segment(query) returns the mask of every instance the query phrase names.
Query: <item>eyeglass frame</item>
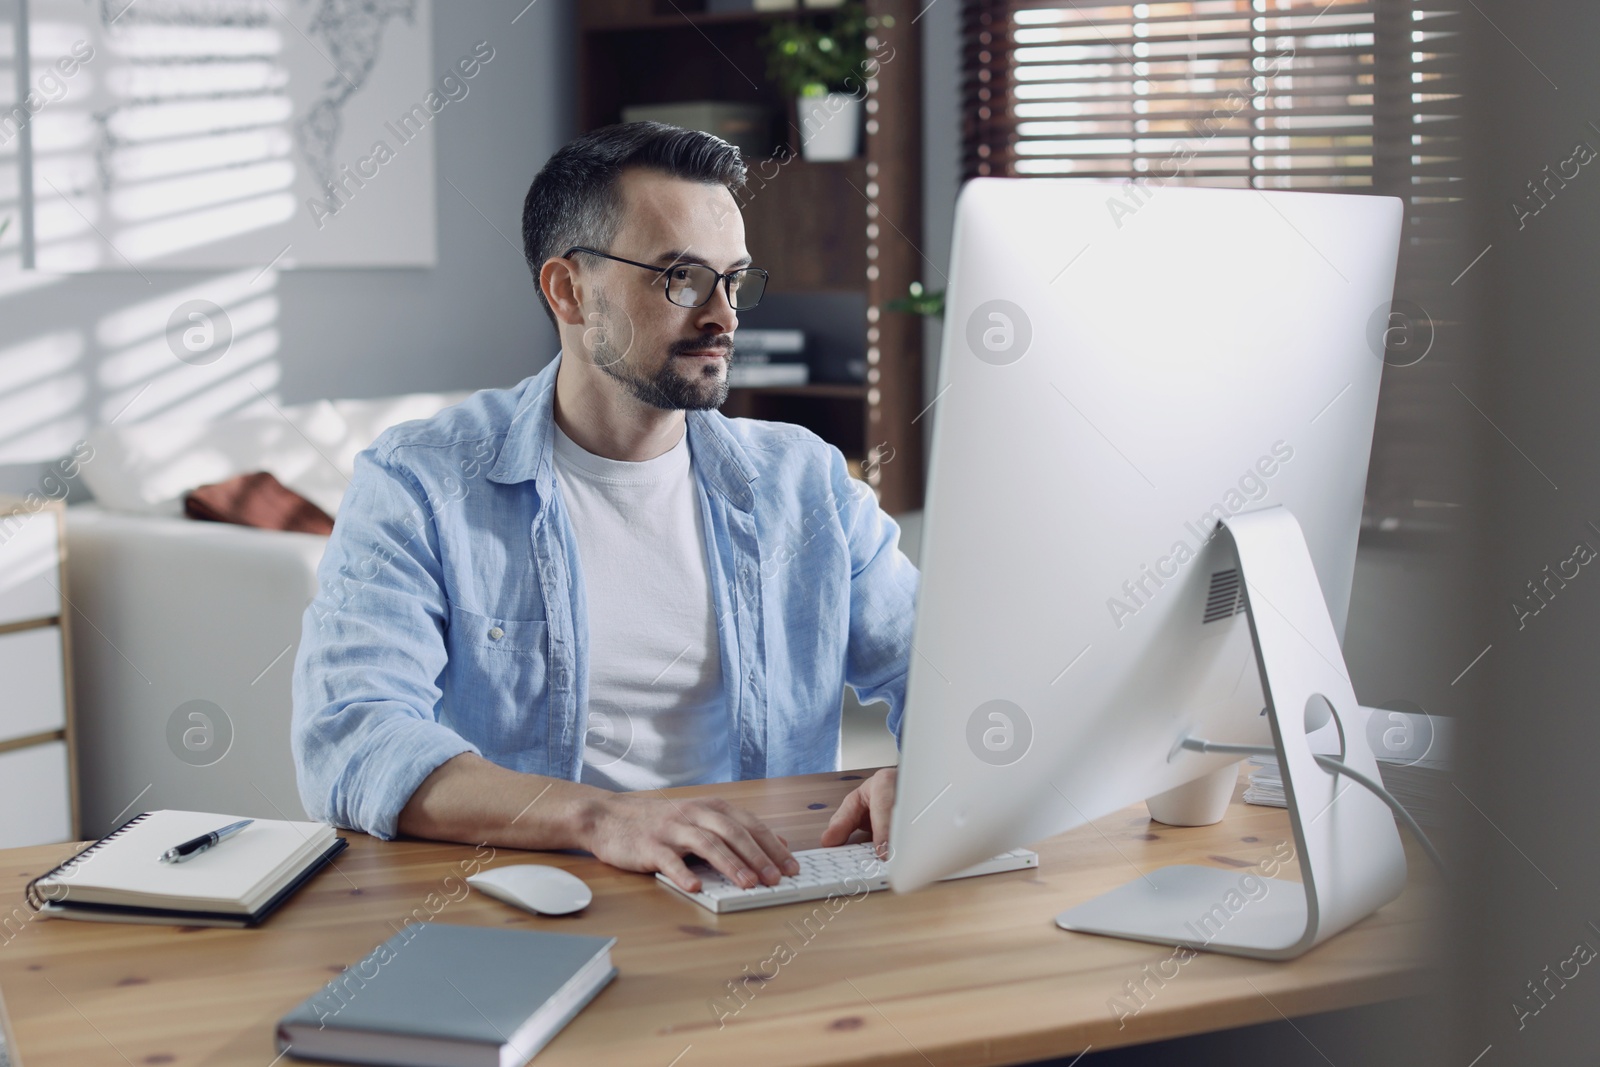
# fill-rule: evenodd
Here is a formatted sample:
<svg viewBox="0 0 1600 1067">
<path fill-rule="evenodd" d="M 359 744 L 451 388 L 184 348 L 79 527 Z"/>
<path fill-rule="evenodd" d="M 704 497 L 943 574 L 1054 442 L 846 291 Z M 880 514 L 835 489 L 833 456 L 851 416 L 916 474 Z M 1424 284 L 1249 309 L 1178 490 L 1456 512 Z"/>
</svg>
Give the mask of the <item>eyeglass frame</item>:
<svg viewBox="0 0 1600 1067">
<path fill-rule="evenodd" d="M 709 303 L 717 286 L 722 285 L 729 304 L 735 311 L 747 311 L 759 306 L 761 298 L 748 307 L 739 308 L 734 305 L 732 293 L 728 283 L 733 275 L 745 272 L 759 273 L 763 281 L 763 298 L 766 283 L 770 277 L 769 272 L 762 268 L 750 266 L 736 268 L 727 272 L 718 272 L 705 263 L 692 263 L 687 265 L 700 267 L 711 272 L 716 277 L 713 286 L 709 288 L 705 299 L 695 305 L 684 305 L 672 300 L 668 292 L 670 285 L 663 285 L 663 294 L 673 306 L 697 309 Z M 665 267 L 631 260 L 582 246 L 572 246 L 559 258 L 568 259 L 576 251 L 654 271 L 660 276 L 680 265 L 677 261 Z"/>
</svg>

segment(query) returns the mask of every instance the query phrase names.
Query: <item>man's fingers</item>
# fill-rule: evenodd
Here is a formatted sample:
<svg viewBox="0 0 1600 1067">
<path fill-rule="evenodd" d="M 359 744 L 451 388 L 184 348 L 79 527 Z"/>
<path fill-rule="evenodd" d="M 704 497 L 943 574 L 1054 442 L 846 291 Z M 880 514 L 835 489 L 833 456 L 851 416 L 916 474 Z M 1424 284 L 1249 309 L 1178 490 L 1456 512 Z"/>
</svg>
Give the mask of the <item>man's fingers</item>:
<svg viewBox="0 0 1600 1067">
<path fill-rule="evenodd" d="M 875 854 L 881 859 L 886 857 L 886 844 L 888 837 L 893 804 L 893 789 L 881 786 L 873 790 L 869 799 L 871 826 Z"/>
<path fill-rule="evenodd" d="M 731 808 L 725 811 L 703 808 L 697 817 L 699 825 L 715 834 L 728 844 L 759 881 L 768 884 L 776 884 L 783 872 L 778 868 L 779 858 L 770 855 L 764 844 L 757 839 L 755 829 L 744 824 L 743 818 L 760 825 L 754 816 Z M 781 853 L 782 849 L 763 826 L 762 831 L 766 834 L 772 847 Z"/>
<path fill-rule="evenodd" d="M 860 827 L 863 816 L 867 813 L 867 803 L 863 793 L 863 788 L 858 788 L 847 795 L 831 818 L 820 839 L 820 844 L 824 847 L 831 847 L 842 844 L 854 830 Z"/>
<path fill-rule="evenodd" d="M 734 807 L 729 814 L 744 825 L 763 849 L 766 855 L 786 873 L 797 873 L 786 868 L 793 864 L 797 871 L 798 863 L 794 859 L 786 838 L 778 834 L 757 816 L 745 809 Z"/>
<path fill-rule="evenodd" d="M 782 874 L 794 875 L 799 873 L 799 864 L 788 848 L 786 841 L 752 813 L 736 807 L 730 814 L 741 822 Z"/>
<path fill-rule="evenodd" d="M 759 883 L 759 879 L 734 852 L 720 834 L 713 832 L 705 824 L 719 817 L 718 813 L 729 806 L 719 798 L 713 798 L 681 805 L 668 801 L 672 811 L 670 818 L 656 833 L 657 838 L 679 853 L 694 852 L 735 884 L 748 888 Z"/>
<path fill-rule="evenodd" d="M 689 869 L 680 856 L 668 849 L 663 850 L 657 861 L 657 868 L 679 887 L 687 892 L 698 892 L 701 888 L 700 879 Z"/>
<path fill-rule="evenodd" d="M 701 856 L 717 870 L 735 884 L 745 888 L 751 888 L 760 883 L 760 878 L 738 854 L 731 844 L 720 835 L 707 826 L 692 822 L 686 822 L 681 825 L 674 841 L 679 852 L 692 851 Z"/>
</svg>

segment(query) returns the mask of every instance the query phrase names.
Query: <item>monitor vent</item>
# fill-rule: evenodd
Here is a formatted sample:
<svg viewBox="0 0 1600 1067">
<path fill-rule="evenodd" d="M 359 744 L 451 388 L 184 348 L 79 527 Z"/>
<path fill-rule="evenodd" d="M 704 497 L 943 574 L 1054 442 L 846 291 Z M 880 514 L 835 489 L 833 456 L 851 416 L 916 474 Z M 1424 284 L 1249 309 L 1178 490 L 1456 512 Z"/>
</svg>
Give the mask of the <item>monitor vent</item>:
<svg viewBox="0 0 1600 1067">
<path fill-rule="evenodd" d="M 1206 624 L 1236 615 L 1245 609 L 1245 605 L 1239 570 L 1229 569 L 1212 574 L 1202 622 Z"/>
</svg>

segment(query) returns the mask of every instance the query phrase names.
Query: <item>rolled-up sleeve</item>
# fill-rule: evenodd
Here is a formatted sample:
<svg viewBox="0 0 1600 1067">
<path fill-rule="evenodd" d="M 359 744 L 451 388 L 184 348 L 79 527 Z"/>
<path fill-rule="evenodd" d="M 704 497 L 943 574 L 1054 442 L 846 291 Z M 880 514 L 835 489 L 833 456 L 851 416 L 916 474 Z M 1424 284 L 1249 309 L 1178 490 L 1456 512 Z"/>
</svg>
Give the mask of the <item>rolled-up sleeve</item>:
<svg viewBox="0 0 1600 1067">
<path fill-rule="evenodd" d="M 447 616 L 437 531 L 426 495 L 404 467 L 383 454 L 380 443 L 356 456 L 354 472 L 318 572 L 318 594 L 303 616 L 301 641 L 294 665 L 291 743 L 301 801 L 311 817 L 389 840 L 395 836 L 400 812 L 422 781 L 443 762 L 463 752 L 479 753 L 478 747 L 438 721 L 439 681 L 448 659 L 444 634 Z"/>
<path fill-rule="evenodd" d="M 889 704 L 886 726 L 899 742 L 911 652 L 916 595 L 920 578 L 917 568 L 899 548 L 899 524 L 881 508 L 869 485 L 850 476 L 842 453 L 835 447 L 832 451 L 832 488 L 850 557 L 850 629 L 846 660 L 846 681 L 864 704 L 883 700 Z"/>
</svg>

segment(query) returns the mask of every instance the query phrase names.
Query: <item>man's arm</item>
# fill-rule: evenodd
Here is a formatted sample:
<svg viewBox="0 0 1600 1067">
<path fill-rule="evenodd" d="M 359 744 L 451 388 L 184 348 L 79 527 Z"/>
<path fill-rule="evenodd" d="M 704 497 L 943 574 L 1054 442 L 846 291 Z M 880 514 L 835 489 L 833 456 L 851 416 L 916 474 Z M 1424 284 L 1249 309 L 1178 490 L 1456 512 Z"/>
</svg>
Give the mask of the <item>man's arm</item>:
<svg viewBox="0 0 1600 1067">
<path fill-rule="evenodd" d="M 885 700 L 889 705 L 886 724 L 898 741 L 906 691 L 919 572 L 899 548 L 899 526 L 879 505 L 869 485 L 850 476 L 842 455 L 836 448 L 832 450 L 832 493 L 851 561 L 849 631 L 846 655 L 846 682 L 854 688 L 862 704 Z"/>
<path fill-rule="evenodd" d="M 854 687 L 861 702 L 888 701 L 887 725 L 898 743 L 903 716 L 919 573 L 898 547 L 899 526 L 880 506 L 867 484 L 851 478 L 841 453 L 833 449 L 833 491 L 851 562 L 850 627 L 846 658 L 846 683 Z M 819 841 L 825 847 L 843 844 L 856 829 L 869 830 L 880 856 L 884 856 L 896 787 L 896 769 L 884 767 L 845 798 Z"/>
<path fill-rule="evenodd" d="M 303 616 L 301 641 L 294 668 L 291 743 L 302 802 L 311 817 L 390 839 L 395 835 L 397 814 L 415 788 L 442 762 L 477 747 L 436 719 L 442 693 L 437 683 L 448 661 L 444 636 L 448 615 L 434 511 L 448 502 L 432 499 L 401 464 L 387 461 L 376 445 L 356 455 L 354 472 L 318 571 L 318 593 Z"/>
<path fill-rule="evenodd" d="M 476 842 L 521 849 L 583 849 L 619 869 L 663 872 L 685 891 L 698 892 L 701 884 L 682 859 L 687 852 L 699 855 L 738 885 L 776 884 L 782 874 L 798 874 L 799 866 L 784 841 L 754 815 L 719 798 L 674 799 L 619 793 L 571 781 L 511 771 L 471 753 L 464 753 L 443 763 L 418 787 L 399 815 L 399 829 L 407 835 L 439 840 Z"/>
</svg>

